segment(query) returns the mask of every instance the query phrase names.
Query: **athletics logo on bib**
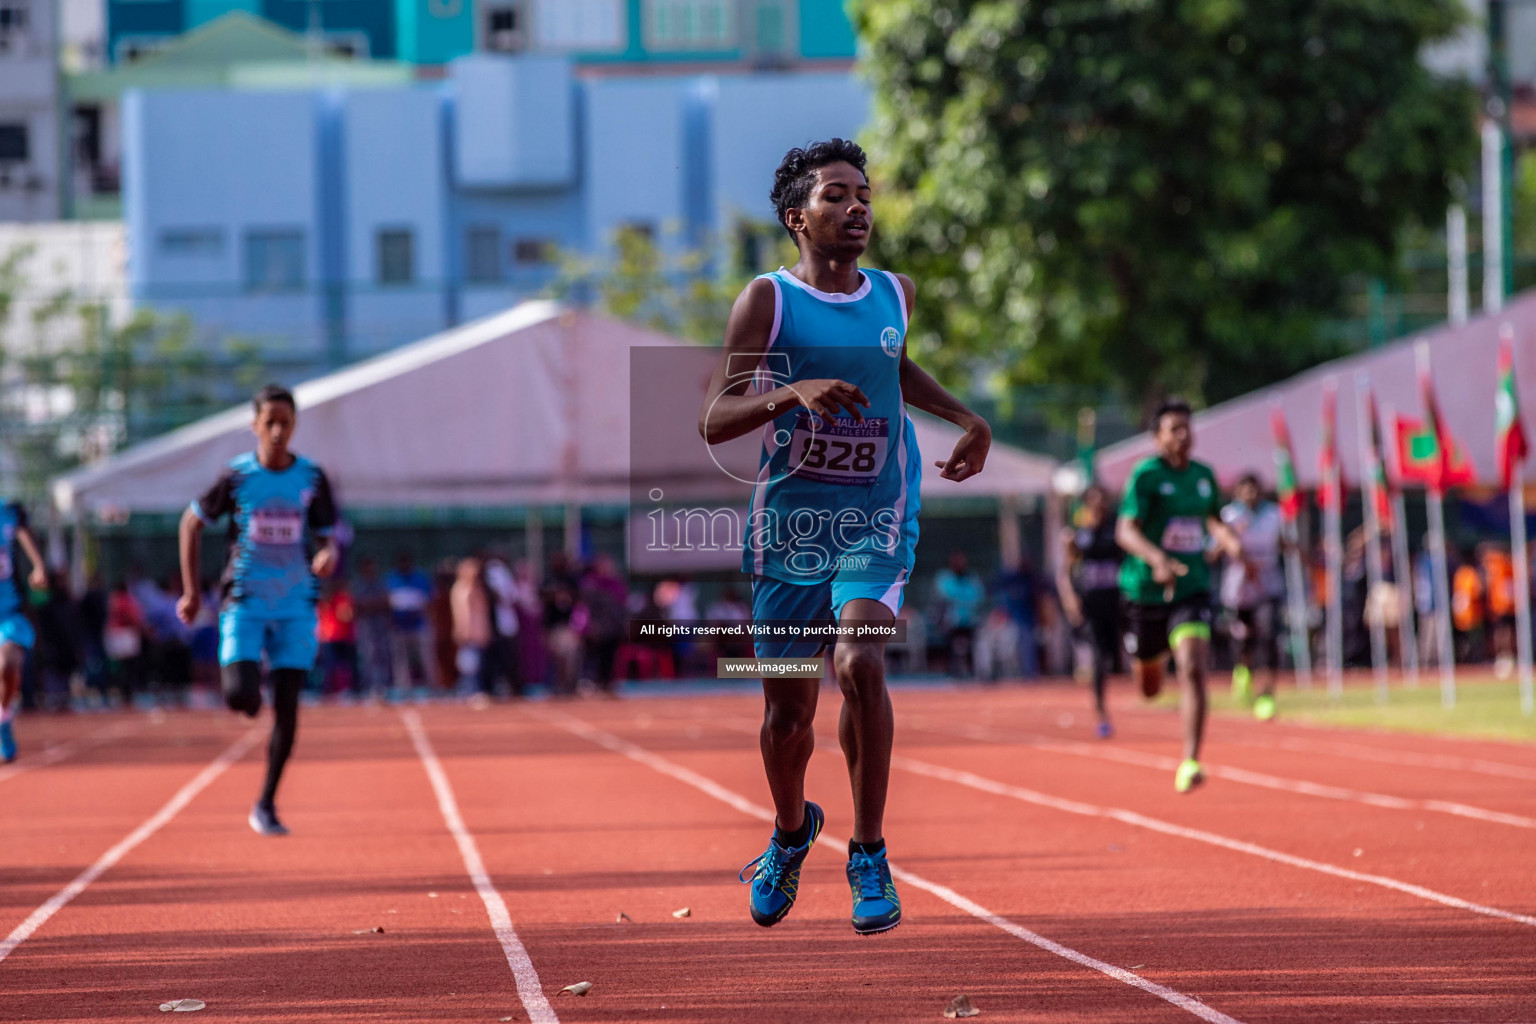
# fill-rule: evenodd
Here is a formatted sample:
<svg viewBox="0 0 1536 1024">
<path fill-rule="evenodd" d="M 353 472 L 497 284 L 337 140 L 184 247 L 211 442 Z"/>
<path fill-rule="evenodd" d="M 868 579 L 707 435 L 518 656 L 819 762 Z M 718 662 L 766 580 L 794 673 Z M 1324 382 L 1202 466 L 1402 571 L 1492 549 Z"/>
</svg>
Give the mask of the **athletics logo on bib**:
<svg viewBox="0 0 1536 1024">
<path fill-rule="evenodd" d="M 882 331 L 880 338 L 882 349 L 888 356 L 896 357 L 900 354 L 901 346 L 901 337 L 899 332 L 896 328 L 888 326 Z"/>
</svg>

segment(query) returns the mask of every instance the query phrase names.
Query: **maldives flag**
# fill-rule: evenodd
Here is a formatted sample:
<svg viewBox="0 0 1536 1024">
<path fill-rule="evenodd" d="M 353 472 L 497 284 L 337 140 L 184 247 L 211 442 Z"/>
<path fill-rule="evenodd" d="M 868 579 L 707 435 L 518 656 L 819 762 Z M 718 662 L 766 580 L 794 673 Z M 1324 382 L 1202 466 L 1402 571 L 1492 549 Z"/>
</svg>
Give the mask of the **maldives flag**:
<svg viewBox="0 0 1536 1024">
<path fill-rule="evenodd" d="M 1330 378 L 1323 386 L 1322 397 L 1321 426 L 1322 431 L 1319 454 L 1319 473 L 1318 502 L 1323 509 L 1330 507 L 1336 491 L 1342 501 L 1344 484 L 1337 442 L 1337 383 Z"/>
<path fill-rule="evenodd" d="M 1434 491 L 1475 483 L 1475 469 L 1465 448 L 1446 431 L 1436 403 L 1427 358 L 1420 358 L 1419 376 L 1425 409 L 1424 419 L 1420 421 L 1399 417 L 1395 426 L 1400 471 L 1404 481 L 1419 482 Z"/>
<path fill-rule="evenodd" d="M 1298 487 L 1288 428 L 1282 410 L 1277 406 L 1272 409 L 1272 428 L 1274 440 L 1274 459 L 1276 474 L 1276 488 L 1279 505 L 1283 519 L 1292 524 L 1298 519 L 1302 506 L 1302 497 Z"/>
<path fill-rule="evenodd" d="M 1511 487 L 1515 469 L 1527 458 L 1529 447 L 1520 412 L 1513 363 L 1513 328 L 1506 323 L 1501 329 L 1498 357 L 1498 385 L 1495 404 L 1497 431 L 1496 450 L 1499 476 L 1506 491 Z"/>
<path fill-rule="evenodd" d="M 1374 504 L 1379 528 L 1383 530 L 1393 529 L 1391 484 L 1386 474 L 1379 416 L 1373 392 L 1367 391 L 1366 397 L 1369 420 L 1370 439 L 1369 464 L 1366 468 L 1367 487 Z"/>
</svg>

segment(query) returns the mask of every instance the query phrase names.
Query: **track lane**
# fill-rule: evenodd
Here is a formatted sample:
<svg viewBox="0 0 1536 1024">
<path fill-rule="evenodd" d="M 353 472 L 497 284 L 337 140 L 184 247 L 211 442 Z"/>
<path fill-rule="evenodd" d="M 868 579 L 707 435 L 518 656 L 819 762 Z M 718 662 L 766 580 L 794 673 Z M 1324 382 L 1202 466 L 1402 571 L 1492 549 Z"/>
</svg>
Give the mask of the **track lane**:
<svg viewBox="0 0 1536 1024">
<path fill-rule="evenodd" d="M 1025 898 L 1024 918 L 1032 923 L 1054 912 L 1049 935 L 1115 962 L 1136 963 L 1137 956 L 1170 973 L 1152 976 L 1180 990 L 1202 992 L 1210 1003 L 1247 1020 L 1469 1019 L 1455 1014 L 1472 1006 L 1478 1020 L 1527 1020 L 1519 990 L 1529 966 L 1526 940 L 1497 929 L 1519 929 L 1344 880 L 1321 877 L 1108 821 L 1081 820 L 956 788 L 953 784 L 902 775 L 895 788 L 888 830 L 895 857 L 936 878 L 945 864 L 965 878 L 965 891 L 1006 914 Z M 667 755 L 728 785 L 762 788 L 759 766 L 722 763 L 718 755 L 695 754 L 681 746 Z M 693 722 L 667 722 L 685 736 L 691 730 L 705 746 L 728 743 L 707 722 L 730 712 L 711 701 Z M 846 793 L 839 765 L 821 762 L 820 782 L 813 760 L 813 785 Z M 923 807 L 944 807 L 943 824 L 911 813 L 912 793 Z M 954 834 L 965 834 L 966 855 L 957 855 Z M 1099 782 L 1106 792 L 1119 782 L 1112 774 Z M 621 719 L 600 722 L 625 734 Z"/>
<path fill-rule="evenodd" d="M 264 768 L 255 756 L 227 772 L 165 828 L 134 851 L 0 966 L 7 1020 L 124 1022 L 142 1019 L 166 999 L 202 998 L 220 1020 L 492 1021 L 521 1011 L 505 961 L 436 806 L 426 775 L 396 714 L 383 708 L 306 709 L 279 805 L 294 835 L 278 839 L 255 836 L 244 820 Z"/>
</svg>

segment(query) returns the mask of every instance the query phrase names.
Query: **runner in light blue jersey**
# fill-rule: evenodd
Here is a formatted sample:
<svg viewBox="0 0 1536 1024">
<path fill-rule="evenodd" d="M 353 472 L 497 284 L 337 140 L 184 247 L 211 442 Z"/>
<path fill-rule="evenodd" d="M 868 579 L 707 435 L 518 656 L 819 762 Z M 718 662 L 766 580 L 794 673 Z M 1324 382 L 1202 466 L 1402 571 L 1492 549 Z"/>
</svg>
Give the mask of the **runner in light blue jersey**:
<svg viewBox="0 0 1536 1024">
<path fill-rule="evenodd" d="M 891 624 L 900 608 L 918 537 L 920 459 L 906 403 L 956 424 L 966 432 L 947 459 L 936 462 L 944 479 L 962 480 L 981 471 L 990 445 L 990 428 L 911 361 L 904 345 L 916 287 L 902 275 L 860 267 L 874 217 L 862 149 L 835 138 L 785 155 L 770 198 L 801 254 L 796 266 L 756 278 L 733 306 L 721 359 L 709 384 L 700 419 L 700 434 L 712 445 L 760 430 L 763 447 L 747 528 L 743 568 L 753 576 L 753 620 L 785 620 L 814 625 L 834 621 L 845 627 Z M 834 648 L 833 668 L 844 697 L 840 736 L 849 767 L 855 810 L 847 873 L 853 900 L 852 927 L 861 934 L 880 933 L 898 925 L 902 912 L 885 852 L 883 825 L 894 723 L 884 678 L 884 640 L 841 638 Z M 767 850 L 742 873 L 750 871 L 752 920 L 769 927 L 787 915 L 797 896 L 800 868 L 825 819 L 819 806 L 804 799 L 804 776 L 812 748 L 819 679 L 766 677 L 762 752 L 778 820 Z M 757 657 L 815 657 L 823 643 L 789 638 L 758 642 Z"/>
<path fill-rule="evenodd" d="M 28 582 L 34 588 L 45 589 L 48 583 L 45 564 L 30 529 L 24 508 L 17 502 L 0 502 L 0 763 L 8 763 L 17 757 L 13 720 L 20 692 L 27 651 L 34 647 L 35 637 L 32 625 L 25 615 Z M 20 557 L 24 553 L 31 567 L 30 577 L 24 577 L 20 570 Z"/>
<path fill-rule="evenodd" d="M 222 580 L 219 651 L 225 700 L 230 708 L 253 717 L 261 710 L 261 666 L 264 655 L 271 671 L 274 719 L 265 786 L 247 821 L 261 835 L 287 834 L 275 812 L 275 794 L 295 738 L 299 694 L 317 656 L 316 611 L 319 578 L 332 574 L 339 558 L 333 532 L 338 515 L 327 476 L 315 463 L 288 450 L 297 419 L 294 398 L 287 390 L 272 384 L 254 397 L 256 451 L 233 458 L 211 487 L 190 505 L 181 521 L 180 546 L 183 589 L 177 612 L 190 625 L 200 608 L 200 539 L 203 528 L 229 516 L 229 554 Z M 318 539 L 318 552 L 311 549 L 310 536 Z"/>
</svg>

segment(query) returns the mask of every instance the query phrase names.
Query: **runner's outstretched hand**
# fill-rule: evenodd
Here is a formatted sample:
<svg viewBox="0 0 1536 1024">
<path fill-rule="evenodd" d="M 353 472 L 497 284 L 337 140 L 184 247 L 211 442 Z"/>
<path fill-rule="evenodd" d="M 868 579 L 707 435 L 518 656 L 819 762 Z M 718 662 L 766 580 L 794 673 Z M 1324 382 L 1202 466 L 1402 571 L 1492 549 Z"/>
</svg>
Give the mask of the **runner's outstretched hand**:
<svg viewBox="0 0 1536 1024">
<path fill-rule="evenodd" d="M 958 482 L 964 480 L 981 472 L 990 449 L 991 439 L 990 428 L 978 418 L 957 443 L 948 461 L 935 461 L 934 465 L 940 469 L 942 478 Z"/>
</svg>

